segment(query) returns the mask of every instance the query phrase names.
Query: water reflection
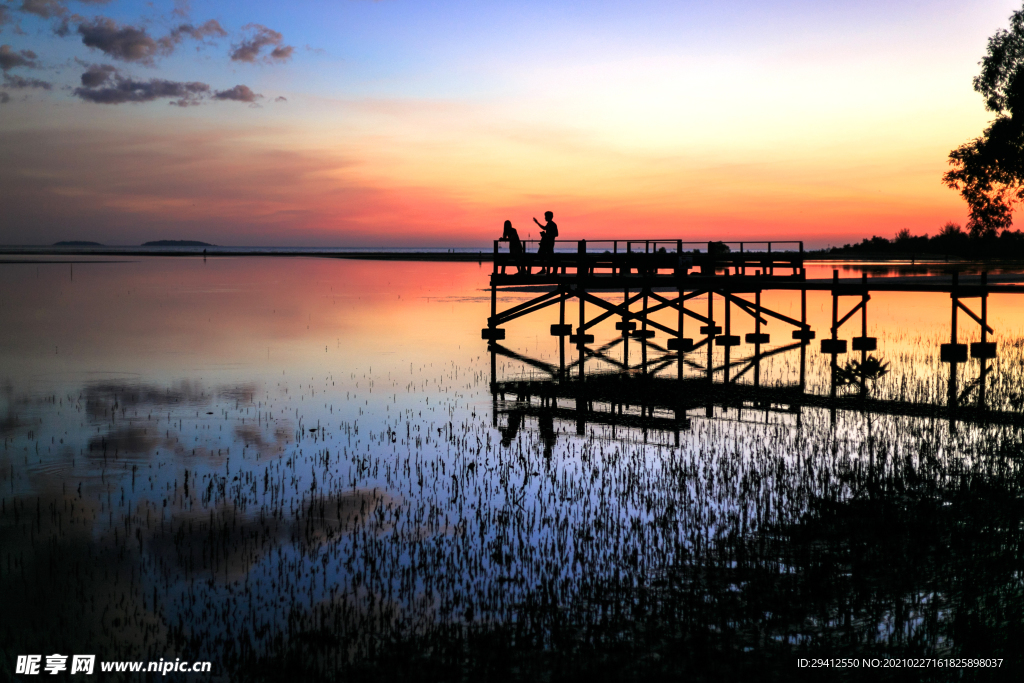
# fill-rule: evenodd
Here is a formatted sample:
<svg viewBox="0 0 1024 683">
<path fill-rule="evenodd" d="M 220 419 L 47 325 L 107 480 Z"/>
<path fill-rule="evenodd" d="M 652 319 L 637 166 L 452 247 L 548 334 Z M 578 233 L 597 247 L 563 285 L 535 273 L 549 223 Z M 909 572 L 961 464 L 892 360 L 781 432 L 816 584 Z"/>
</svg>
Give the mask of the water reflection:
<svg viewBox="0 0 1024 683">
<path fill-rule="evenodd" d="M 759 356 L 711 347 L 681 360 L 658 340 L 625 340 L 611 328 L 594 346 L 582 383 L 572 348 L 564 372 L 546 318 L 522 322 L 492 359 L 478 332 L 489 307 L 478 265 L 212 259 L 207 263 L 161 260 L 76 268 L 74 284 L 41 275 L 32 281 L 1 268 L 0 521 L 0 634 L 9 671 L 12 653 L 95 653 L 102 659 L 206 658 L 230 678 L 374 676 L 415 678 L 677 676 L 711 680 L 792 676 L 797 656 L 912 656 L 1005 657 L 1004 667 L 1021 665 L 1016 645 L 1024 619 L 1020 559 L 1024 522 L 1020 409 L 1023 314 L 1004 298 L 992 296 L 991 315 L 1001 355 L 989 361 L 986 412 L 948 413 L 948 370 L 934 351 L 948 336 L 949 299 L 932 304 L 922 295 L 883 295 L 872 300 L 872 332 L 889 370 L 864 392 L 850 387 L 830 394 L 831 358 L 796 343 L 765 344 Z M 970 405 L 982 362 L 973 359 L 954 381 Z M 817 330 L 829 320 L 828 297 L 811 295 L 807 315 Z M 777 311 L 800 306 L 791 295 L 766 295 Z"/>
</svg>

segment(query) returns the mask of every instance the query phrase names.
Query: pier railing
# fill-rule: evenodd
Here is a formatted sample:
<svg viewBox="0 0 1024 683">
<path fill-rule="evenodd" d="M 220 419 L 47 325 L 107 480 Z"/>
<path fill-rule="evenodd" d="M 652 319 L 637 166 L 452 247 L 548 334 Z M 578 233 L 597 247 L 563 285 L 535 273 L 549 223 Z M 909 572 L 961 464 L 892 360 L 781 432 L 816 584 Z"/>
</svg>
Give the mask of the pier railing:
<svg viewBox="0 0 1024 683">
<path fill-rule="evenodd" d="M 511 279 L 515 281 L 527 278 L 570 276 L 685 276 L 692 273 L 703 275 L 758 275 L 772 277 L 779 275 L 803 279 L 803 241 L 747 241 L 725 242 L 719 241 L 647 240 L 628 239 L 624 240 L 556 240 L 551 254 L 539 254 L 540 240 L 522 240 L 522 254 L 510 254 L 508 243 L 501 240 L 494 240 L 494 275 L 496 279 Z"/>
</svg>

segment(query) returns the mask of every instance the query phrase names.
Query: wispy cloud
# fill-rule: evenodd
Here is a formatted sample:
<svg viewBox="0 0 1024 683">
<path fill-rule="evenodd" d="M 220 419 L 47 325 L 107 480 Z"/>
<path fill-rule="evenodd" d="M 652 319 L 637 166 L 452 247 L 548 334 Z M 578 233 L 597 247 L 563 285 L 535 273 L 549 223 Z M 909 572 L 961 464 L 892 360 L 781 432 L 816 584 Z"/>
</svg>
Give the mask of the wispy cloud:
<svg viewBox="0 0 1024 683">
<path fill-rule="evenodd" d="M 64 16 L 69 12 L 66 3 L 62 0 L 24 0 L 18 9 L 23 12 L 36 15 L 43 18 L 51 18 Z"/>
<path fill-rule="evenodd" d="M 142 103 L 162 99 L 170 99 L 172 104 L 178 106 L 191 106 L 199 104 L 202 98 L 210 92 L 210 85 L 199 82 L 180 82 L 161 79 L 137 80 L 115 74 L 111 85 L 99 88 L 79 87 L 74 90 L 74 94 L 83 100 L 95 103 L 112 105 L 128 103 Z M 90 71 L 83 75 L 83 82 Z"/>
<path fill-rule="evenodd" d="M 234 48 L 231 54 L 231 60 L 254 63 L 259 59 L 264 48 L 274 46 L 265 59 L 269 61 L 284 61 L 290 58 L 295 50 L 292 46 L 283 45 L 283 35 L 280 33 L 260 24 L 249 24 L 242 28 L 253 33 Z"/>
<path fill-rule="evenodd" d="M 12 74 L 4 73 L 3 78 L 3 86 L 16 89 L 25 89 L 30 88 L 48 90 L 52 90 L 52 84 L 43 80 L 32 78 L 27 78 Z"/>
<path fill-rule="evenodd" d="M 241 84 L 229 89 L 216 92 L 213 96 L 214 99 L 223 100 L 231 100 L 250 103 L 254 103 L 258 99 L 264 98 L 262 94 L 255 93 L 247 86 Z"/>
<path fill-rule="evenodd" d="M 69 12 L 67 0 L 22 0 L 22 4 L 17 8 L 22 12 L 35 15 L 46 19 L 66 16 Z M 77 0 L 77 2 L 84 4 L 100 5 L 107 4 L 112 0 Z"/>
<path fill-rule="evenodd" d="M 172 29 L 170 33 L 157 41 L 161 48 L 167 52 L 170 52 L 187 37 L 201 42 L 213 37 L 225 37 L 229 34 L 222 27 L 218 21 L 212 19 L 199 26 L 183 23 Z"/>
<path fill-rule="evenodd" d="M 115 74 L 117 73 L 117 69 L 110 65 L 94 64 L 88 66 L 87 70 L 81 75 L 81 82 L 84 87 L 90 88 L 94 88 L 104 84 Z"/>
<path fill-rule="evenodd" d="M 81 35 L 83 44 L 91 48 L 99 50 L 111 58 L 128 62 L 139 62 L 145 64 L 152 64 L 155 58 L 161 51 L 159 44 L 147 33 L 146 29 L 127 25 L 121 26 L 110 18 L 97 17 L 90 23 L 80 23 L 76 31 Z"/>
<path fill-rule="evenodd" d="M 174 0 L 174 8 L 172 12 L 172 15 L 187 19 L 191 11 L 191 4 L 189 0 Z"/>
<path fill-rule="evenodd" d="M 10 45 L 0 45 L 0 68 L 5 72 L 13 68 L 22 67 L 34 68 L 38 67 L 37 59 L 38 55 L 29 49 L 17 51 L 12 49 Z"/>
<path fill-rule="evenodd" d="M 198 24 L 188 19 L 192 9 L 189 0 L 176 0 L 168 18 L 174 19 L 165 35 L 153 34 L 155 28 L 142 19 L 125 22 L 104 16 L 84 17 L 69 10 L 70 0 L 13 0 L 16 4 L 6 4 L 9 0 L 0 0 L 0 25 L 13 22 L 12 10 L 50 21 L 53 36 L 78 38 L 85 47 L 115 61 L 154 67 L 160 59 L 172 55 L 185 41 L 192 40 L 206 46 L 231 35 L 216 18 Z M 229 100 L 254 104 L 264 96 L 243 85 L 215 91 L 206 82 L 137 78 L 110 65 L 92 64 L 76 57 L 75 61 L 87 68 L 80 76 L 81 85 L 72 91 L 80 100 L 102 104 L 140 103 L 166 99 L 179 106 L 192 106 L 203 100 Z M 285 44 L 281 33 L 260 24 L 245 24 L 228 51 L 231 61 L 253 63 L 277 63 L 290 60 L 296 48 Z M 17 50 L 7 44 L 0 46 L 0 68 L 5 72 L 18 68 L 41 68 L 37 53 L 27 49 Z M 8 88 L 34 88 L 52 90 L 54 84 L 38 79 L 12 77 L 4 81 Z M 81 4 L 104 5 L 111 0 L 75 0 Z"/>
<path fill-rule="evenodd" d="M 92 64 L 81 74 L 81 86 L 75 89 L 74 94 L 81 99 L 92 103 L 112 105 L 131 103 L 142 103 L 165 99 L 171 100 L 170 104 L 178 106 L 196 106 L 206 99 L 244 102 L 252 104 L 263 98 L 262 94 L 256 93 L 248 86 L 240 84 L 226 90 L 212 91 L 210 84 L 199 82 L 183 82 L 160 79 L 141 80 L 123 74 L 112 65 Z"/>
</svg>

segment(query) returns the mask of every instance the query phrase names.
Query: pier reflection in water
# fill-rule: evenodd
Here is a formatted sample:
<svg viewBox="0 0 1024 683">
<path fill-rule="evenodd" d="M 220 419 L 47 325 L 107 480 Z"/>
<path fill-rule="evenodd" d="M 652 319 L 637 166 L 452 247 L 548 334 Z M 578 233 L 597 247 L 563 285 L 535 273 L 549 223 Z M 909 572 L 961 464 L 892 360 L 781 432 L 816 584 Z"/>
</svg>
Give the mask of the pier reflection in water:
<svg viewBox="0 0 1024 683">
<path fill-rule="evenodd" d="M 886 293 L 872 298 L 869 324 L 889 373 L 832 391 L 831 356 L 798 344 L 765 345 L 755 366 L 741 349 L 706 345 L 682 360 L 657 337 L 640 340 L 598 327 L 581 383 L 575 348 L 567 349 L 563 376 L 551 319 L 524 320 L 490 350 L 478 337 L 489 303 L 477 264 L 374 264 L 311 260 L 210 259 L 76 267 L 73 284 L 63 269 L 22 265 L 3 268 L 0 488 L 0 638 L 8 671 L 16 653 L 95 653 L 102 659 L 206 658 L 232 678 L 404 676 L 411 678 L 682 675 L 706 680 L 798 677 L 797 656 L 922 656 L 1006 657 L 1005 667 L 1018 667 L 1024 593 L 1021 580 L 1024 477 L 1021 473 L 1022 322 L 1019 311 L 994 294 L 988 312 L 1001 355 L 991 360 L 983 412 L 970 392 L 950 415 L 948 369 L 935 350 L 949 339 L 949 298 L 933 306 L 920 294 Z M 832 310 L 828 293 L 808 292 L 808 324 L 827 330 Z M 799 294 L 764 294 L 772 309 L 798 318 Z M 979 358 L 954 380 L 959 397 L 979 375 Z"/>
</svg>

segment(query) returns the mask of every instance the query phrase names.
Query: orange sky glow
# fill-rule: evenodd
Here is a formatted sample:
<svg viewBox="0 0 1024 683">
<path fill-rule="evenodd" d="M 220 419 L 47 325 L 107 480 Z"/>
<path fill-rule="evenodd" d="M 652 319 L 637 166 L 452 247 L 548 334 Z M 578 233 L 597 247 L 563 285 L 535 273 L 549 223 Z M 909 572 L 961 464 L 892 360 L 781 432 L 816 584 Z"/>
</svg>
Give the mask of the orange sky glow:
<svg viewBox="0 0 1024 683">
<path fill-rule="evenodd" d="M 498 9 L 473 13 L 462 22 L 428 17 L 406 3 L 354 3 L 318 19 L 306 3 L 290 16 L 259 4 L 250 11 L 304 48 L 279 63 L 224 64 L 216 42 L 202 44 L 195 59 L 178 52 L 162 61 L 132 62 L 51 38 L 0 32 L 0 43 L 38 55 L 32 67 L 11 67 L 9 74 L 52 78 L 51 88 L 15 88 L 0 109 L 0 243 L 44 244 L 67 239 L 131 245 L 153 239 L 198 239 L 227 246 L 486 246 L 509 218 L 524 237 L 537 232 L 531 218 L 553 209 L 563 238 L 802 239 L 815 248 L 908 229 L 915 234 L 937 232 L 946 221 L 966 222 L 966 206 L 941 180 L 950 150 L 978 135 L 991 117 L 970 85 L 987 37 L 1005 23 L 1014 3 L 987 0 L 966 9 L 954 3 L 846 3 L 826 11 L 801 2 L 772 4 L 771 18 L 750 2 L 718 13 L 686 4 L 647 2 L 648 14 L 626 20 L 620 3 L 597 3 L 584 18 L 559 5 L 549 14 L 528 2 L 515 26 L 497 22 Z M 186 107 L 168 107 L 165 99 L 101 105 L 85 99 L 101 91 L 75 85 L 80 69 L 105 57 L 123 90 L 147 79 L 211 82 L 209 93 L 245 80 L 254 99 L 247 103 L 219 101 L 211 95 Z M 243 25 L 238 7 L 213 5 L 193 18 L 216 17 L 222 26 Z M 140 3 L 119 3 L 126 27 Z M 543 34 L 530 38 L 531 17 Z"/>
</svg>

